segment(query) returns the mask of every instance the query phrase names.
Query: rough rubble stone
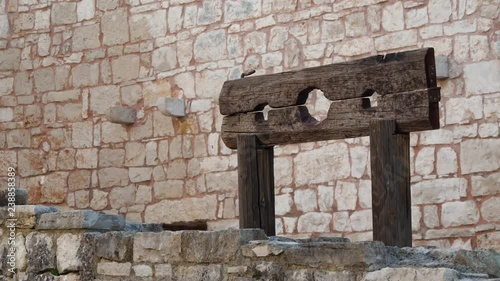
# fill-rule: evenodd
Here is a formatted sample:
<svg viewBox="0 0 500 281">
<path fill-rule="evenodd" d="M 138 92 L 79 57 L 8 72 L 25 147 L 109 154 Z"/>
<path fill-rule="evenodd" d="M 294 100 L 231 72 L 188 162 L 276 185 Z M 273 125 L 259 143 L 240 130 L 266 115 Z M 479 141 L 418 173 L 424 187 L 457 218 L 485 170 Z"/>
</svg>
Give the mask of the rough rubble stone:
<svg viewBox="0 0 500 281">
<path fill-rule="evenodd" d="M 157 106 L 159 111 L 163 114 L 167 116 L 176 117 L 184 117 L 185 115 L 185 104 L 183 99 L 181 99 L 165 97 L 166 98 L 159 98 L 157 102 Z"/>
<path fill-rule="evenodd" d="M 169 232 L 166 231 L 158 233 L 147 232 L 134 234 L 133 249 L 133 258 L 134 262 L 148 262 L 155 263 L 180 261 L 181 257 L 181 233 L 177 232 Z"/>
<path fill-rule="evenodd" d="M 81 269 L 82 265 L 79 255 L 80 246 L 82 242 L 82 236 L 77 234 L 65 233 L 57 238 L 57 248 L 56 252 L 57 264 L 57 268 L 60 273 L 64 273 L 77 271 Z"/>
<path fill-rule="evenodd" d="M 109 232 L 103 234 L 96 238 L 95 256 L 106 259 L 111 261 L 122 262 L 132 261 L 132 256 L 133 236 L 131 233 L 117 232 Z"/>
<path fill-rule="evenodd" d="M 28 264 L 27 271 L 29 276 L 33 276 L 33 275 L 46 270 L 56 268 L 56 251 L 53 239 L 50 235 L 43 233 L 33 232 L 28 234 L 26 238 L 26 245 L 28 256 Z"/>
<path fill-rule="evenodd" d="M 101 230 L 122 230 L 125 223 L 123 216 L 109 215 L 104 213 L 87 210 L 82 210 L 80 211 L 73 211 L 58 213 L 46 213 L 41 215 L 39 221 L 37 222 L 36 229 L 78 229 Z"/>
</svg>

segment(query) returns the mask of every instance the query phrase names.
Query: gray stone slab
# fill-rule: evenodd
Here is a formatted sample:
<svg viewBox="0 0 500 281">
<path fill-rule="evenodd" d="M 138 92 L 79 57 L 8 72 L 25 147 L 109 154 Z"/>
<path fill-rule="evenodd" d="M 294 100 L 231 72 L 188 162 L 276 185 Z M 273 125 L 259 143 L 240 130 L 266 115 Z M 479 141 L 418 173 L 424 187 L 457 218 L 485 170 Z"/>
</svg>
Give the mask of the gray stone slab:
<svg viewBox="0 0 500 281">
<path fill-rule="evenodd" d="M 106 230 L 110 231 L 115 230 L 124 230 L 125 222 L 123 216 L 115 215 L 109 215 L 104 213 L 87 210 L 80 210 L 78 211 L 74 211 L 58 213 L 50 213 L 42 214 L 36 226 L 37 229 L 76 229 L 99 230 Z"/>
<path fill-rule="evenodd" d="M 108 121 L 113 122 L 111 123 L 128 124 L 134 124 L 136 121 L 136 110 L 132 108 L 117 106 L 113 107 L 111 107 L 109 111 Z"/>
<path fill-rule="evenodd" d="M 440 55 L 435 58 L 436 72 L 436 76 L 438 80 L 443 80 L 449 78 L 449 68 L 448 57 L 446 56 Z"/>
<path fill-rule="evenodd" d="M 167 116 L 176 117 L 184 117 L 185 115 L 185 105 L 184 100 L 180 99 L 165 97 L 167 98 L 159 98 L 157 101 L 157 106 L 159 111 L 163 114 Z"/>
</svg>

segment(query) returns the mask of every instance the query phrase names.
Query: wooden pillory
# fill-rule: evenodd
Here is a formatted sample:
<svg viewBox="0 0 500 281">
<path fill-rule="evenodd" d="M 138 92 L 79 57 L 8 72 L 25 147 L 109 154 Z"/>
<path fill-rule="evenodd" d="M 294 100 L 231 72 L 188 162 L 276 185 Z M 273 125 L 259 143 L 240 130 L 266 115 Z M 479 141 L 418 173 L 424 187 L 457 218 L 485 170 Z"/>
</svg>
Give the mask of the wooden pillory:
<svg viewBox="0 0 500 281">
<path fill-rule="evenodd" d="M 436 83 L 434 50 L 431 48 L 376 56 L 357 60 L 271 75 L 249 77 L 225 82 L 220 95 L 220 111 L 224 116 L 222 127 L 222 139 L 229 148 L 237 149 L 238 160 L 240 228 L 262 228 L 270 237 L 275 234 L 273 146 L 297 143 L 370 136 L 373 227 L 373 238 L 388 245 L 404 247 L 412 245 L 410 185 L 409 132 L 439 129 L 439 113 L 440 89 Z M 326 98 L 332 101 L 326 119 L 320 122 L 313 118 L 305 105 L 308 95 L 314 89 L 322 90 Z M 375 92 L 379 95 L 377 105 L 370 104 L 370 96 Z M 271 107 L 266 121 L 262 111 L 267 104 Z"/>
</svg>

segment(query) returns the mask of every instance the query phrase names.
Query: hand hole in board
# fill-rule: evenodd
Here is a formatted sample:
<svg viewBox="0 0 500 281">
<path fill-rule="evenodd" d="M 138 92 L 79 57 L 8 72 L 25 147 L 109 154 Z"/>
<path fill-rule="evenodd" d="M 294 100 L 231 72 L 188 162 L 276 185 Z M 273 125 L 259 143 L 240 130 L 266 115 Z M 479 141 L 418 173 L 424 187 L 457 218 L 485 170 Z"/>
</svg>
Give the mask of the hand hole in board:
<svg viewBox="0 0 500 281">
<path fill-rule="evenodd" d="M 378 94 L 378 93 L 371 89 L 367 89 L 363 94 L 362 103 L 362 108 L 365 109 L 370 109 L 378 107 L 378 104 L 381 99 L 382 96 Z"/>
<path fill-rule="evenodd" d="M 325 97 L 324 92 L 319 89 L 314 89 L 308 93 L 308 97 L 304 104 L 306 106 L 311 117 L 315 119 L 318 123 L 321 122 L 327 118 L 328 114 L 332 101 Z"/>
</svg>

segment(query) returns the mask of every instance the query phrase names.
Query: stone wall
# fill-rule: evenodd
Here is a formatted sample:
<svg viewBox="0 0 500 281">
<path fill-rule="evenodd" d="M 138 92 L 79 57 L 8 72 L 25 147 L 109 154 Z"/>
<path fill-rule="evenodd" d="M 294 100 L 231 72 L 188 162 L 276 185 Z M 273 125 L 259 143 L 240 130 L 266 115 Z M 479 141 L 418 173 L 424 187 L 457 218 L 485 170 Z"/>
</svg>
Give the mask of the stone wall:
<svg viewBox="0 0 500 281">
<path fill-rule="evenodd" d="M 123 217 L 90 211 L 60 212 L 57 208 L 44 206 L 21 206 L 16 210 L 17 226 L 13 235 L 8 227 L 8 209 L 0 208 L 0 264 L 1 280 L 55 281 L 126 280 L 238 281 L 262 280 L 291 281 L 325 281 L 329 280 L 352 281 L 384 281 L 388 280 L 439 281 L 478 281 L 497 280 L 500 275 L 500 253 L 494 250 L 469 251 L 418 247 L 414 248 L 385 247 L 381 242 L 360 242 L 352 243 L 346 238 L 324 238 L 294 239 L 282 237 L 267 238 L 262 230 L 250 229 L 212 232 L 200 231 L 182 231 L 178 232 L 162 231 L 161 225 L 133 223 L 124 221 Z M 16 253 L 10 253 L 9 235 L 15 241 Z M 15 277 L 10 271 L 11 261 L 17 269 Z"/>
<path fill-rule="evenodd" d="M 221 117 L 216 100 L 224 80 L 238 78 L 242 72 L 255 68 L 258 75 L 327 64 L 382 53 L 433 46 L 438 54 L 449 58 L 449 79 L 442 80 L 441 130 L 411 134 L 413 225 L 415 245 L 500 248 L 500 148 L 499 127 L 500 107 L 500 46 L 498 26 L 500 7 L 498 0 L 428 0 L 400 1 L 370 0 L 206 0 L 91 0 L 69 1 L 30 0 L 0 0 L 0 173 L 5 177 L 8 165 L 17 168 L 19 186 L 28 189 L 31 203 L 56 205 L 64 209 L 90 209 L 125 215 L 131 221 L 155 223 L 207 219 L 211 230 L 237 226 L 238 211 L 236 157 L 220 140 Z M 355 240 L 370 240 L 372 235 L 368 138 L 275 147 L 277 233 L 298 237 L 314 235 L 345 236 Z M 185 100 L 186 116 L 181 118 L 164 116 L 157 106 L 158 99 L 166 96 Z M 110 123 L 109 109 L 118 105 L 134 109 L 137 113 L 135 125 Z"/>
</svg>

